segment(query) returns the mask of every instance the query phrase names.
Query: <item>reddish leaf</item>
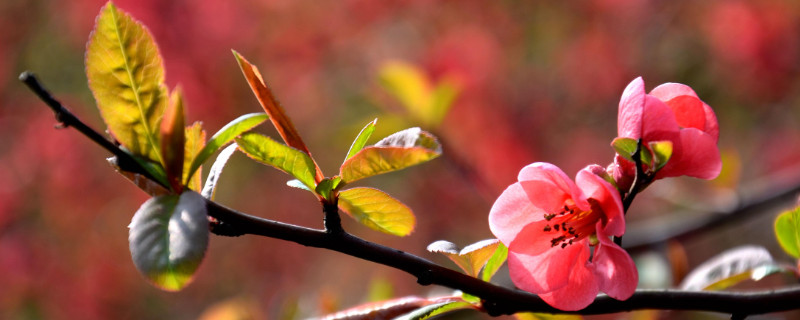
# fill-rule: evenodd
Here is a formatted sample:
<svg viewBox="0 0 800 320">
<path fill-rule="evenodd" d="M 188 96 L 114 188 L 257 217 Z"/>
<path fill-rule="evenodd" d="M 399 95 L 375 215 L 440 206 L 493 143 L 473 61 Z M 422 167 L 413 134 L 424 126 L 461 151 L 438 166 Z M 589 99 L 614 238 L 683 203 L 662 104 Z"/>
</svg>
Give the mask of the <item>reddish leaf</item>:
<svg viewBox="0 0 800 320">
<path fill-rule="evenodd" d="M 287 145 L 304 152 L 310 156 L 310 153 L 291 121 L 270 90 L 265 84 L 261 75 L 257 68 L 249 62 L 237 52 L 233 51 L 234 56 L 235 56 L 246 79 L 263 108 L 270 117 L 270 119 Z M 316 171 L 315 176 L 315 181 L 318 182 L 324 177 L 315 162 Z"/>
<path fill-rule="evenodd" d="M 183 186 L 182 182 L 185 151 L 184 107 L 180 89 L 173 91 L 161 122 L 160 134 L 161 140 L 161 154 L 164 162 L 167 178 L 173 190 L 177 193 L 181 193 Z"/>
</svg>

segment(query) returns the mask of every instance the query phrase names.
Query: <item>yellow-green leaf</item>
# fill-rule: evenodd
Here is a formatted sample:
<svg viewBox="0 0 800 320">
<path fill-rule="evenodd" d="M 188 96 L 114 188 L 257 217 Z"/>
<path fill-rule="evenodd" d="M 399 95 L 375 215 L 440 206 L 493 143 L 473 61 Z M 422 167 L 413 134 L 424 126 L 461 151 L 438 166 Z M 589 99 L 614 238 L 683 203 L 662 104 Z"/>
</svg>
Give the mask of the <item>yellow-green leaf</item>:
<svg viewBox="0 0 800 320">
<path fill-rule="evenodd" d="M 778 242 L 785 252 L 795 258 L 800 258 L 800 207 L 783 212 L 776 218 L 774 228 Z"/>
<path fill-rule="evenodd" d="M 185 153 L 183 170 L 183 181 L 190 189 L 199 192 L 202 187 L 202 178 L 200 174 L 192 175 L 190 179 L 189 175 L 192 173 L 191 168 L 191 164 L 205 146 L 205 141 L 206 133 L 202 128 L 202 124 L 196 121 L 193 125 L 186 127 L 185 132 L 186 141 L 185 146 Z M 202 166 L 196 168 L 202 170 Z"/>
<path fill-rule="evenodd" d="M 313 161 L 306 153 L 278 142 L 266 136 L 255 133 L 247 133 L 235 139 L 238 145 L 240 150 L 255 160 L 274 167 L 292 175 L 299 180 L 310 189 L 314 190 L 316 186 L 314 179 L 314 175 L 316 166 Z"/>
<path fill-rule="evenodd" d="M 466 274 L 477 278 L 481 270 L 494 255 L 501 243 L 496 239 L 486 239 L 467 246 L 459 251 L 455 244 L 444 240 L 440 240 L 430 244 L 427 248 L 428 251 L 440 253 L 444 254 L 461 268 Z"/>
<path fill-rule="evenodd" d="M 374 131 L 377 120 L 377 118 L 370 122 L 361 130 L 356 138 L 351 145 L 351 146 L 345 159 L 345 161 L 350 158 L 358 152 L 362 150 L 366 144 L 367 141 L 371 135 Z"/>
<path fill-rule="evenodd" d="M 213 135 L 211 138 L 193 158 L 188 174 L 191 176 L 211 155 L 230 142 L 236 137 L 260 124 L 268 119 L 268 115 L 261 113 L 253 113 L 240 116 L 227 124 Z"/>
<path fill-rule="evenodd" d="M 86 70 L 89 86 L 96 100 L 100 112 L 112 135 L 127 149 L 132 153 L 161 164 L 160 148 L 158 132 L 167 99 L 162 59 L 157 46 L 146 27 L 109 2 L 101 11 L 87 46 L 86 57 Z"/>
<path fill-rule="evenodd" d="M 340 169 L 340 175 L 345 183 L 349 183 L 363 178 L 398 170 L 434 159 L 441 154 L 441 147 L 435 136 L 418 128 L 410 128 L 391 135 L 385 138 L 374 145 L 363 149 L 343 163 Z"/>
<path fill-rule="evenodd" d="M 339 194 L 339 207 L 345 212 L 359 222 L 371 228 L 382 232 L 399 236 L 405 236 L 409 234 L 413 231 L 415 224 L 415 217 L 411 209 L 398 200 L 392 197 L 380 190 L 372 188 L 360 187 L 341 191 Z"/>
</svg>

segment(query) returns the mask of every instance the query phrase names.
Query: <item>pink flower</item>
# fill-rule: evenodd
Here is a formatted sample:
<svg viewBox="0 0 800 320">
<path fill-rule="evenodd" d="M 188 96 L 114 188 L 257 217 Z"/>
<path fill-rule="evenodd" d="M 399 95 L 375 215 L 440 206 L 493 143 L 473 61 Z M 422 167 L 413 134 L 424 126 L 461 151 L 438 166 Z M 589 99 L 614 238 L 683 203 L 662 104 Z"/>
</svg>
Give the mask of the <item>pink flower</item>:
<svg viewBox="0 0 800 320">
<path fill-rule="evenodd" d="M 712 179 L 718 176 L 722 166 L 717 145 L 719 134 L 718 122 L 712 109 L 697 97 L 696 93 L 688 86 L 676 83 L 665 83 L 652 90 L 649 94 L 645 93 L 644 82 L 641 77 L 633 80 L 624 91 L 619 105 L 618 124 L 618 136 L 635 139 L 641 138 L 645 147 L 649 142 L 662 141 L 671 141 L 673 145 L 673 153 L 667 164 L 656 173 L 655 179 L 685 175 L 705 179 Z M 635 168 L 631 162 L 618 156 L 611 170 L 618 182 L 626 178 L 631 179 L 635 173 Z M 625 188 L 625 183 L 621 183 L 620 188 Z"/>
<path fill-rule="evenodd" d="M 596 165 L 590 166 L 579 171 L 573 183 L 560 168 L 548 163 L 533 163 L 523 168 L 518 175 L 518 181 L 507 188 L 495 202 L 489 216 L 490 229 L 497 238 L 509 248 L 508 264 L 512 281 L 521 289 L 538 294 L 543 300 L 552 306 L 564 310 L 579 310 L 590 304 L 601 290 L 615 299 L 623 300 L 629 298 L 635 290 L 638 280 L 638 273 L 632 260 L 624 250 L 612 242 L 609 236 L 622 236 L 625 229 L 623 209 L 619 193 L 611 184 L 592 172 L 603 169 Z"/>
</svg>

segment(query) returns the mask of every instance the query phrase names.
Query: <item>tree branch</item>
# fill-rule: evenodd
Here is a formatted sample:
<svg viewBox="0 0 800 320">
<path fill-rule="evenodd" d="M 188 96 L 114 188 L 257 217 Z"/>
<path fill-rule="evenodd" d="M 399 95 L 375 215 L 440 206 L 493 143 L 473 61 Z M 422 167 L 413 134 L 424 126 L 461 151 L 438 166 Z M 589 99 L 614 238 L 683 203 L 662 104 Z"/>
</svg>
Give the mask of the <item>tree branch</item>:
<svg viewBox="0 0 800 320">
<path fill-rule="evenodd" d="M 511 288 L 501 287 L 436 264 L 417 256 L 359 238 L 343 231 L 319 230 L 278 222 L 241 213 L 211 201 L 207 201 L 208 215 L 218 220 L 218 227 L 221 235 L 240 235 L 249 234 L 285 240 L 307 246 L 328 249 L 404 271 L 416 277 L 419 284 L 426 285 L 436 284 L 456 289 L 482 298 L 484 310 L 491 315 L 511 314 L 524 311 L 555 313 L 566 313 L 551 307 L 534 294 Z M 796 309 L 800 300 L 800 286 L 785 289 L 753 292 L 720 292 L 665 290 L 638 290 L 626 301 L 615 300 L 602 294 L 586 309 L 570 313 L 587 314 L 602 314 L 644 309 L 687 310 L 713 311 L 731 314 L 735 317 Z M 90 139 L 125 162 L 132 165 L 127 170 L 147 176 L 147 171 L 136 163 L 132 156 L 80 121 L 47 93 L 30 72 L 25 72 L 19 78 L 54 111 L 59 122 L 75 128 Z M 338 208 L 324 206 L 326 218 L 338 217 Z M 326 223 L 326 229 L 339 225 L 334 220 Z M 214 223 L 211 232 L 215 232 Z"/>
</svg>

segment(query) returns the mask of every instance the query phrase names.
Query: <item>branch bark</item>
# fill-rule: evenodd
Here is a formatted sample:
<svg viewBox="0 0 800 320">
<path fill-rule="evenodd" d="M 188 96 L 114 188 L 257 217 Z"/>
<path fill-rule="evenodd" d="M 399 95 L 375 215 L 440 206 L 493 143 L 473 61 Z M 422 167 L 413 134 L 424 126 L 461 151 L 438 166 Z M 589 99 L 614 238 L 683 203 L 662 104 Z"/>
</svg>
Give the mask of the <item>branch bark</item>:
<svg viewBox="0 0 800 320">
<path fill-rule="evenodd" d="M 224 236 L 249 234 L 285 240 L 307 246 L 332 250 L 404 271 L 416 277 L 421 285 L 440 285 L 459 290 L 480 297 L 483 301 L 483 309 L 491 315 L 511 314 L 524 311 L 552 313 L 566 313 L 549 306 L 536 295 L 516 289 L 498 286 L 439 265 L 415 255 L 362 239 L 345 232 L 307 228 L 261 218 L 242 213 L 207 200 L 208 215 L 217 220 L 216 227 L 213 222 L 211 231 Z M 603 314 L 645 309 L 711 311 L 731 314 L 736 318 L 757 314 L 797 309 L 800 298 L 800 285 L 786 289 L 749 292 L 724 292 L 665 290 L 637 290 L 629 300 L 619 301 L 602 294 L 586 309 L 569 313 L 583 314 Z M 87 126 L 65 108 L 42 87 L 31 73 L 25 71 L 19 78 L 55 112 L 57 120 L 65 126 L 74 127 L 87 137 L 131 166 L 125 169 L 147 176 L 147 171 L 140 167 L 132 157 L 98 133 Z M 325 215 L 334 219 L 338 218 L 338 208 L 325 206 Z M 340 225 L 334 221 L 328 221 L 328 229 Z M 755 202 L 748 207 L 757 206 Z"/>
</svg>

